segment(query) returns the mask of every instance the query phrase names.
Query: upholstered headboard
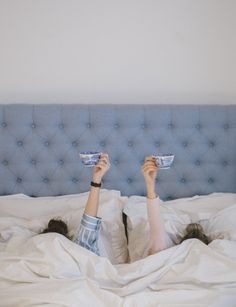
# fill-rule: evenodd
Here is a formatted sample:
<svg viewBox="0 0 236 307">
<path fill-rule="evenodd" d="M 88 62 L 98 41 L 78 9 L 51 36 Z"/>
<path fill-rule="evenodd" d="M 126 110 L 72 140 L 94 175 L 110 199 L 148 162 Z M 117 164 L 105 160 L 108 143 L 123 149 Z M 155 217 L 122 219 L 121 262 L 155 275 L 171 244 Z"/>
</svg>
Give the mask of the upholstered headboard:
<svg viewBox="0 0 236 307">
<path fill-rule="evenodd" d="M 236 192 L 236 106 L 177 105 L 49 105 L 0 105 L 0 195 L 20 193 L 36 196 L 71 194 L 88 190 L 91 176 L 91 169 L 85 168 L 80 161 L 78 153 L 85 150 L 97 150 L 109 153 L 112 165 L 111 170 L 105 175 L 103 188 L 120 190 L 123 195 L 145 195 L 145 188 L 140 169 L 145 155 L 170 152 L 175 154 L 175 160 L 171 170 L 160 170 L 157 183 L 160 196 L 164 199 L 171 199 L 199 194 L 207 194 L 213 192 Z"/>
</svg>

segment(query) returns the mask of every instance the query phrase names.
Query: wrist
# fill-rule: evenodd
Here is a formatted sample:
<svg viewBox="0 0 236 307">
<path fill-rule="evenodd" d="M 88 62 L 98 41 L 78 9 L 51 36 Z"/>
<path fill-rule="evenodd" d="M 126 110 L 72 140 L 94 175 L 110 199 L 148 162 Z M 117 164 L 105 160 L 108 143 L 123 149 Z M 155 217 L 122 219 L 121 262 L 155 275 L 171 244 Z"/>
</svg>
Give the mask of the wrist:
<svg viewBox="0 0 236 307">
<path fill-rule="evenodd" d="M 93 176 L 92 181 L 93 182 L 97 184 L 100 184 L 102 180 L 102 178 L 101 177 Z"/>
<path fill-rule="evenodd" d="M 145 180 L 146 186 L 147 188 L 151 188 L 154 189 L 155 187 L 155 181 L 151 180 Z"/>
<path fill-rule="evenodd" d="M 153 193 L 147 193 L 147 196 L 145 196 L 149 199 L 156 199 L 158 197 L 156 193 L 155 192 Z"/>
<path fill-rule="evenodd" d="M 147 182 L 146 187 L 147 191 L 151 191 L 149 192 L 154 191 L 155 191 L 155 184 L 151 183 L 148 184 Z"/>
<path fill-rule="evenodd" d="M 101 183 L 97 183 L 93 181 L 91 181 L 90 185 L 92 186 L 90 187 L 101 188 Z"/>
<path fill-rule="evenodd" d="M 153 199 L 157 197 L 157 195 L 155 191 L 154 187 L 150 186 L 151 187 L 147 187 L 147 198 Z"/>
</svg>

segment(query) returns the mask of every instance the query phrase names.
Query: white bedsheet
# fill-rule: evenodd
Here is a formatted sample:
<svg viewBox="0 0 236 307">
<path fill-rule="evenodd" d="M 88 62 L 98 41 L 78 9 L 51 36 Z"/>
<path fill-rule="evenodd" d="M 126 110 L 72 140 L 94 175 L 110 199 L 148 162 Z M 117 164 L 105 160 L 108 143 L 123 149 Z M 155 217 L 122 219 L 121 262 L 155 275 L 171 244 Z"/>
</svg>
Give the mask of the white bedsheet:
<svg viewBox="0 0 236 307">
<path fill-rule="evenodd" d="M 209 247 L 197 240 L 190 240 L 181 245 L 176 246 L 142 260 L 130 264 L 112 265 L 107 258 L 97 256 L 59 235 L 55 234 L 49 234 L 36 236 L 26 239 L 12 240 L 0 257 L 0 274 L 1 280 L 0 305 L 5 307 L 10 306 L 42 306 L 47 303 L 51 306 L 156 306 L 184 306 L 223 306 L 232 307 L 236 305 L 236 242 L 222 240 L 214 241 Z"/>
<path fill-rule="evenodd" d="M 0 197 L 0 250 L 4 249 L 5 244 L 12 236 L 19 235 L 31 236 L 41 232 L 46 228 L 49 220 L 53 218 L 59 218 L 66 222 L 68 226 L 69 234 L 72 238 L 78 229 L 88 196 L 88 192 L 70 195 L 33 198 L 22 194 Z M 122 211 L 126 197 L 121 197 L 119 191 L 102 189 L 100 192 L 100 204 L 98 212 L 98 216 L 102 218 L 102 225 L 98 242 L 101 255 L 106 256 L 114 264 L 126 263 L 128 256 L 125 231 L 124 225 L 122 219 Z"/>
<path fill-rule="evenodd" d="M 77 245 L 60 235 L 53 233 L 38 235 L 34 235 L 21 224 L 19 219 L 13 223 L 17 217 L 10 217 L 5 219 L 5 224 L 14 225 L 11 234 L 7 242 L 1 243 L 2 247 L 0 254 L 0 307 L 58 306 L 89 306 L 129 307 L 138 306 L 146 307 L 167 306 L 232 307 L 236 307 L 236 240 L 215 240 L 208 246 L 197 240 L 188 240 L 179 245 L 170 248 L 157 254 L 129 264 L 112 265 L 107 258 L 98 256 Z M 236 206 L 230 206 L 231 220 L 236 220 Z M 221 210 L 225 214 L 226 210 Z"/>
</svg>

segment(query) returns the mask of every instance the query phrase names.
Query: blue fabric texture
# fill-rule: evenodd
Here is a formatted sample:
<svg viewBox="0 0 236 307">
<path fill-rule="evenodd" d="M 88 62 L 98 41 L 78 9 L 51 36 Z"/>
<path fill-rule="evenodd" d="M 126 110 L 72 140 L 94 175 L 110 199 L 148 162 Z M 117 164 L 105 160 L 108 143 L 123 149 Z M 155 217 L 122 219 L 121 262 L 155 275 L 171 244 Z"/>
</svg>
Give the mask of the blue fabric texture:
<svg viewBox="0 0 236 307">
<path fill-rule="evenodd" d="M 236 192 L 236 105 L 106 105 L 18 105 L 0 105 L 0 195 L 23 193 L 33 196 L 48 196 L 79 193 L 88 190 L 91 177 L 91 169 L 84 166 L 79 158 L 79 151 L 100 151 L 109 153 L 111 161 L 111 168 L 104 178 L 103 188 L 120 190 L 123 195 L 145 195 L 145 187 L 140 168 L 146 155 L 156 155 L 162 153 L 175 153 L 175 160 L 170 170 L 160 170 L 157 182 L 157 191 L 162 199 L 171 199 L 215 192 Z"/>
<path fill-rule="evenodd" d="M 94 217 L 84 214 L 81 220 L 81 224 L 79 230 L 75 235 L 74 240 L 75 243 L 93 252 L 98 255 L 100 255 L 98 244 L 99 233 L 101 225 L 101 218 L 97 217 Z"/>
</svg>

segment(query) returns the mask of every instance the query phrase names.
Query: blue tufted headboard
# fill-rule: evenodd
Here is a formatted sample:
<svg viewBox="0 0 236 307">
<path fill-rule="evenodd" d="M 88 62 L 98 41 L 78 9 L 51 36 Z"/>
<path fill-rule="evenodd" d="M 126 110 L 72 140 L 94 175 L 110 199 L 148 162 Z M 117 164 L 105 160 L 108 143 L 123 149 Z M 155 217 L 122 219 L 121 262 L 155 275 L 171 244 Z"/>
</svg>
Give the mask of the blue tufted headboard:
<svg viewBox="0 0 236 307">
<path fill-rule="evenodd" d="M 36 196 L 71 194 L 88 190 L 91 176 L 91 169 L 83 167 L 79 159 L 78 152 L 85 150 L 97 150 L 109 153 L 112 165 L 111 169 L 104 179 L 103 188 L 120 190 L 123 195 L 145 195 L 145 188 L 140 169 L 144 156 L 152 154 L 171 152 L 175 154 L 174 164 L 170 170 L 160 170 L 158 178 L 158 192 L 163 199 L 170 199 L 214 192 L 236 192 L 236 105 L 226 106 L 186 105 L 37 105 L 0 105 L 0 195 L 20 193 Z"/>
</svg>

